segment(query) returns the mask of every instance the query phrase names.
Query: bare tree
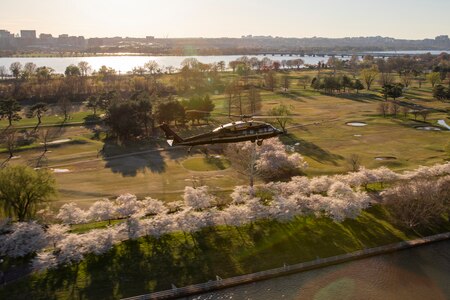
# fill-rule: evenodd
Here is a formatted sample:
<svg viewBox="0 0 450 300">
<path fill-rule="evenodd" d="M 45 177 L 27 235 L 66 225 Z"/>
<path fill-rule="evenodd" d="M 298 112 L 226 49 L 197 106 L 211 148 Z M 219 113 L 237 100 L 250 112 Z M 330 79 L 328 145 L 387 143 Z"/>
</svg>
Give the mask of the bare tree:
<svg viewBox="0 0 450 300">
<path fill-rule="evenodd" d="M 257 174 L 256 165 L 258 154 L 256 148 L 256 143 L 246 143 L 243 147 L 242 143 L 239 144 L 235 143 L 231 143 L 226 145 L 224 152 L 226 156 L 231 162 L 236 170 L 241 173 L 245 175 L 249 176 L 249 186 L 253 188 L 254 183 L 254 179 Z"/>
<path fill-rule="evenodd" d="M 250 114 L 254 114 L 258 113 L 261 109 L 262 108 L 261 97 L 259 90 L 258 91 L 255 87 L 251 87 L 248 92 L 249 110 Z"/>
<path fill-rule="evenodd" d="M 420 111 L 419 110 L 419 114 L 422 116 L 424 123 L 431 112 L 429 110 L 425 109 L 424 109 Z"/>
<path fill-rule="evenodd" d="M 78 68 L 80 69 L 82 77 L 83 76 L 87 76 L 92 69 L 88 62 L 84 61 L 80 61 L 78 64 Z"/>
<path fill-rule="evenodd" d="M 12 128 L 9 128 L 2 131 L 0 139 L 2 143 L 5 147 L 9 154 L 9 158 L 7 159 L 11 159 L 14 155 L 16 148 L 17 150 L 18 144 L 18 135 L 16 130 Z"/>
<path fill-rule="evenodd" d="M 401 73 L 400 77 L 402 82 L 407 89 L 410 85 L 414 77 L 412 73 L 409 71 L 405 71 Z"/>
<path fill-rule="evenodd" d="M 400 106 L 397 101 L 391 101 L 390 104 L 389 109 L 391 114 L 395 116 L 393 117 L 397 117 L 397 115 L 400 109 Z"/>
<path fill-rule="evenodd" d="M 269 72 L 265 74 L 264 78 L 265 82 L 265 86 L 270 90 L 273 92 L 276 86 L 276 79 L 275 72 L 273 71 L 269 71 Z"/>
<path fill-rule="evenodd" d="M 387 114 L 389 109 L 389 103 L 384 101 L 382 102 L 380 102 L 378 106 L 378 111 L 384 116 L 382 117 L 386 117 Z"/>
<path fill-rule="evenodd" d="M 392 74 L 393 73 L 386 72 L 382 72 L 380 75 L 380 77 L 379 82 L 381 86 L 383 86 L 392 85 L 394 82 L 394 78 Z"/>
<path fill-rule="evenodd" d="M 290 84 L 290 80 L 289 76 L 286 75 L 282 77 L 282 83 L 283 91 L 286 92 L 288 91 Z"/>
<path fill-rule="evenodd" d="M 64 122 L 68 120 L 70 115 L 70 113 L 72 110 L 72 105 L 71 101 L 67 98 L 65 97 L 63 97 L 59 99 L 58 104 L 57 102 L 60 111 L 64 116 Z"/>
<path fill-rule="evenodd" d="M 298 81 L 299 85 L 303 86 L 304 89 L 306 89 L 306 86 L 309 85 L 309 84 L 311 80 L 310 76 L 306 75 L 302 76 L 301 76 Z"/>
<path fill-rule="evenodd" d="M 50 142 L 61 135 L 64 131 L 61 127 L 46 127 L 48 128 L 43 128 L 39 130 L 39 138 L 44 148 L 44 153 L 48 151 L 48 147 L 49 143 Z"/>
<path fill-rule="evenodd" d="M 354 172 L 358 171 L 361 165 L 361 157 L 357 154 L 351 154 L 349 158 L 347 160 L 349 164 L 350 168 L 351 171 Z"/>
<path fill-rule="evenodd" d="M 409 112 L 409 108 L 406 106 L 401 106 L 401 111 L 403 114 L 405 119 L 406 118 L 407 118 Z"/>
<path fill-rule="evenodd" d="M 7 70 L 5 66 L 0 66 L 0 78 L 3 80 L 7 74 Z"/>
</svg>

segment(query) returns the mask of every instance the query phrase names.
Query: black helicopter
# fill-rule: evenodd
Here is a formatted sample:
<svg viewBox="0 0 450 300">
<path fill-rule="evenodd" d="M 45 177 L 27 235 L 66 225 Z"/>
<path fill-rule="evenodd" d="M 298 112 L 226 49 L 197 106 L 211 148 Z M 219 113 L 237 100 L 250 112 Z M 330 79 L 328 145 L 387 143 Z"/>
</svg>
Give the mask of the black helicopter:
<svg viewBox="0 0 450 300">
<path fill-rule="evenodd" d="M 202 134 L 183 139 L 178 135 L 165 123 L 159 126 L 164 132 L 170 146 L 180 145 L 187 146 L 191 146 L 221 143 L 228 143 L 248 141 L 255 142 L 260 146 L 263 142 L 263 140 L 274 137 L 278 135 L 285 134 L 286 132 L 278 129 L 268 123 L 253 120 L 254 116 L 245 116 L 241 116 L 241 121 L 236 121 L 221 125 L 218 127 L 207 133 Z M 272 116 L 264 116 L 268 118 Z"/>
</svg>

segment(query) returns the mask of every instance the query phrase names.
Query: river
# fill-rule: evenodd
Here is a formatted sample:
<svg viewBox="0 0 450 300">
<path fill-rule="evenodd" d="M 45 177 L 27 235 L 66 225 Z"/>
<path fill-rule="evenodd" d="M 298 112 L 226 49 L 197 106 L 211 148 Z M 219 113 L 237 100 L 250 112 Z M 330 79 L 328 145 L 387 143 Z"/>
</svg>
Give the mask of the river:
<svg viewBox="0 0 450 300">
<path fill-rule="evenodd" d="M 211 293 L 185 298 L 191 300 L 224 299 L 275 300 L 280 299 L 295 300 L 304 299 L 327 300 L 353 299 L 396 300 L 406 299 L 411 300 L 439 300 L 450 299 L 450 241 L 447 240 L 379 256 L 372 257 L 314 270 L 230 288 Z"/>
<path fill-rule="evenodd" d="M 77 64 L 81 61 L 85 61 L 89 63 L 93 70 L 97 70 L 103 65 L 110 67 L 123 74 L 129 72 L 135 67 L 143 66 L 148 61 L 153 60 L 157 62 L 161 68 L 170 66 L 175 68 L 179 68 L 182 61 L 186 58 L 195 58 L 204 63 L 211 63 L 223 61 L 227 64 L 243 55 L 226 55 L 204 56 L 156 56 L 134 55 L 127 55 L 117 56 L 111 55 L 109 56 L 73 57 L 0 57 L 0 66 L 5 66 L 8 70 L 12 62 L 19 62 L 23 65 L 28 62 L 34 62 L 38 67 L 43 66 L 52 67 L 56 73 L 64 73 L 66 67 L 72 64 Z M 299 58 L 303 59 L 305 64 L 315 65 L 321 61 L 326 62 L 330 56 L 307 56 L 269 55 L 265 56 L 261 55 L 255 55 L 259 60 L 265 57 L 279 61 Z M 406 54 L 412 51 L 397 51 L 396 54 Z M 416 51 L 417 54 L 437 51 Z M 338 57 L 342 59 L 349 59 L 349 56 Z"/>
</svg>

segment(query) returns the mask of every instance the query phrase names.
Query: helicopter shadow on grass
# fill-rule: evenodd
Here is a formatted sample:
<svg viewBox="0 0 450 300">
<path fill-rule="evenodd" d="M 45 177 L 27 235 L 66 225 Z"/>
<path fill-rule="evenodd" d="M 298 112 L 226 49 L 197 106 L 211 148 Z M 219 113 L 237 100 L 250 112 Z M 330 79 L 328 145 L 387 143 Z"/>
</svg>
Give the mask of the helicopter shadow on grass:
<svg viewBox="0 0 450 300">
<path fill-rule="evenodd" d="M 305 156 L 307 156 L 317 161 L 322 163 L 326 162 L 335 165 L 339 164 L 336 162 L 345 158 L 340 155 L 332 153 L 311 142 L 295 136 L 291 135 L 287 135 L 285 139 L 286 142 L 289 142 L 289 144 L 297 144 L 295 147 L 296 151 Z"/>
<path fill-rule="evenodd" d="M 106 140 L 103 147 L 98 154 L 102 156 L 106 163 L 104 168 L 110 168 L 113 173 L 119 173 L 125 177 L 134 177 L 139 173 L 144 173 L 148 170 L 154 173 L 162 173 L 166 171 L 166 164 L 163 157 L 158 143 L 153 142 L 127 143 L 119 143 L 114 140 Z"/>
</svg>

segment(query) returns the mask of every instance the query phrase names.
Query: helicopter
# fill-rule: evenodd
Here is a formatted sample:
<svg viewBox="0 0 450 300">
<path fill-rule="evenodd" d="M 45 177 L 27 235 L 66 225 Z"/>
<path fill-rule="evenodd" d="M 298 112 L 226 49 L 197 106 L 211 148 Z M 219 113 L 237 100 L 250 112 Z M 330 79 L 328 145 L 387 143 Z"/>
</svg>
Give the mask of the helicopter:
<svg viewBox="0 0 450 300">
<path fill-rule="evenodd" d="M 265 116 L 243 115 L 231 115 L 231 116 L 240 118 L 240 121 L 233 121 L 229 123 L 223 124 L 217 127 L 211 131 L 206 133 L 186 138 L 182 138 L 170 128 L 168 124 L 163 123 L 159 127 L 165 134 L 169 145 L 174 146 L 178 145 L 183 146 L 191 146 L 224 143 L 230 143 L 247 141 L 256 142 L 257 146 L 261 146 L 264 140 L 283 134 L 287 134 L 285 130 L 281 130 L 268 123 L 260 121 L 256 121 L 253 119 L 282 118 L 286 116 Z M 201 113 L 204 111 L 194 111 L 193 112 Z"/>
</svg>

